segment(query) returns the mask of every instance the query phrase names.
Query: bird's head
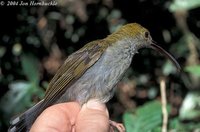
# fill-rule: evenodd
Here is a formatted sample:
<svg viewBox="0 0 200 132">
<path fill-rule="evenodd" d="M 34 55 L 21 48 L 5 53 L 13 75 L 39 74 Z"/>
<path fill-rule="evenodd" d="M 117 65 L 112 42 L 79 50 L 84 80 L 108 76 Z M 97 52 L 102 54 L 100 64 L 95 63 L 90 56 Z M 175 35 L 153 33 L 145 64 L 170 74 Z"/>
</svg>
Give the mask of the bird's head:
<svg viewBox="0 0 200 132">
<path fill-rule="evenodd" d="M 173 56 L 169 54 L 169 53 L 159 46 L 154 43 L 156 42 L 153 41 L 149 31 L 145 28 L 139 24 L 135 23 L 129 23 L 131 24 L 127 24 L 118 29 L 117 31 L 112 34 L 108 36 L 113 43 L 117 41 L 123 40 L 131 43 L 137 50 L 143 48 L 150 48 L 155 50 L 158 51 L 163 54 L 172 61 L 177 68 L 178 71 L 180 71 L 180 66 Z"/>
</svg>

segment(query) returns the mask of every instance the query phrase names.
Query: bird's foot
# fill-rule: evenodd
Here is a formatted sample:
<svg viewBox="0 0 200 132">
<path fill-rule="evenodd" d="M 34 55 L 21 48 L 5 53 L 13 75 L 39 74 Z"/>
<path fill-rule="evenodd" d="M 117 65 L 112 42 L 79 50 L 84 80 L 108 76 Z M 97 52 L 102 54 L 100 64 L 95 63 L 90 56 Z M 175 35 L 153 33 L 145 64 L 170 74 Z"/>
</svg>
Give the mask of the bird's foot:
<svg viewBox="0 0 200 132">
<path fill-rule="evenodd" d="M 114 121 L 111 121 L 110 119 L 110 128 L 111 132 L 115 132 L 116 129 L 118 132 L 125 132 L 125 128 L 123 124 L 122 123 L 118 123 Z"/>
</svg>

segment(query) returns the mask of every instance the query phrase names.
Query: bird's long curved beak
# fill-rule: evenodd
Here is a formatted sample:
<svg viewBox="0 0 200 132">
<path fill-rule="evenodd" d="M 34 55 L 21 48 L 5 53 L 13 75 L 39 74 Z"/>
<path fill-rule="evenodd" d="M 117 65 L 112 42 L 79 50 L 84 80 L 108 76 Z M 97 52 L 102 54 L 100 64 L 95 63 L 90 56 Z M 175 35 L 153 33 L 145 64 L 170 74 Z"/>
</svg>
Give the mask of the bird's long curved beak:
<svg viewBox="0 0 200 132">
<path fill-rule="evenodd" d="M 150 46 L 150 48 L 151 48 L 161 53 L 162 54 L 163 54 L 172 61 L 172 62 L 176 67 L 179 72 L 181 71 L 181 68 L 179 64 L 173 56 L 166 51 L 161 47 L 157 45 L 153 42 L 152 42 Z"/>
</svg>

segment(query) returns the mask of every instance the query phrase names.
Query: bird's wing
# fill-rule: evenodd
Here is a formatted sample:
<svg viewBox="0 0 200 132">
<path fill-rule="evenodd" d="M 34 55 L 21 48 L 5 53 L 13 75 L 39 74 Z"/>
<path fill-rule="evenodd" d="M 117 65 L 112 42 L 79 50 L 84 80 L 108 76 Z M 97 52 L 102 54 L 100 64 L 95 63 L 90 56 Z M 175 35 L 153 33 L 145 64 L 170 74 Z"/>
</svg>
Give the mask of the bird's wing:
<svg viewBox="0 0 200 132">
<path fill-rule="evenodd" d="M 97 40 L 89 43 L 82 48 L 71 55 L 66 59 L 64 63 L 57 72 L 56 74 L 51 81 L 46 92 L 44 102 L 44 107 L 48 107 L 50 105 L 55 102 L 55 100 L 61 96 L 66 90 L 69 86 L 76 82 L 76 80 L 80 78 L 87 70 L 89 68 L 94 64 L 97 62 L 108 46 L 108 45 L 103 44 L 106 42 L 103 40 Z"/>
</svg>

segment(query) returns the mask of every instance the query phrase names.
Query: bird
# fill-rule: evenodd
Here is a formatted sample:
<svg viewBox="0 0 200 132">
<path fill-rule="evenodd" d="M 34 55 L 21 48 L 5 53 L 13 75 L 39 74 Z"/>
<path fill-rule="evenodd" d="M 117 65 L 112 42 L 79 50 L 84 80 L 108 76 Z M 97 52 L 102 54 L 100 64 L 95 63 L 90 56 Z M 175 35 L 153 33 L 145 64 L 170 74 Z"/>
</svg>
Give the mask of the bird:
<svg viewBox="0 0 200 132">
<path fill-rule="evenodd" d="M 123 78 L 123 76 L 131 64 L 133 56 L 137 53 L 139 49 L 144 48 L 150 48 L 155 50 L 163 54 L 172 61 L 172 62 L 176 67 L 178 71 L 182 70 L 180 66 L 173 56 L 166 51 L 155 43 L 152 38 L 149 31 L 144 27 L 137 23 L 130 23 L 122 26 L 117 30 L 105 38 L 92 41 L 88 43 L 80 49 L 68 56 L 61 67 L 58 70 L 55 75 L 50 82 L 46 91 L 44 98 L 39 102 L 35 105 L 17 117 L 11 120 L 9 130 L 10 132 L 29 131 L 32 125 L 38 116 L 48 107 L 59 103 L 66 102 L 75 101 L 82 105 L 91 99 L 96 99 L 101 102 L 104 103 L 108 102 L 113 96 L 116 88 L 117 83 Z"/>
</svg>

